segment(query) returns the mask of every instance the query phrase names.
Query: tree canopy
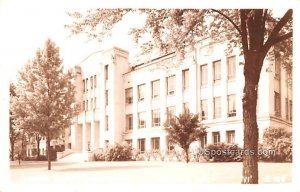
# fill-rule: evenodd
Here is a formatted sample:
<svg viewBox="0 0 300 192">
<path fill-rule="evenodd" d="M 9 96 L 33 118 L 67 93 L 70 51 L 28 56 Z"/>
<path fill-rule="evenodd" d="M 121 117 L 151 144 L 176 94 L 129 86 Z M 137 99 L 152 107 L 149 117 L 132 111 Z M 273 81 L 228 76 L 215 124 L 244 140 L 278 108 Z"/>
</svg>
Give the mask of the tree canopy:
<svg viewBox="0 0 300 192">
<path fill-rule="evenodd" d="M 38 49 L 35 58 L 31 61 L 27 63 L 20 73 L 16 90 L 18 96 L 14 101 L 13 99 L 12 109 L 16 117 L 16 122 L 18 126 L 29 132 L 38 134 L 47 138 L 48 161 L 49 163 L 48 169 L 51 169 L 49 153 L 50 141 L 61 136 L 65 128 L 69 127 L 73 117 L 77 111 L 77 107 L 75 104 L 75 87 L 73 84 L 73 74 L 69 71 L 66 75 L 63 71 L 62 61 L 59 55 L 59 48 L 49 38 L 45 44 L 44 49 Z"/>
</svg>

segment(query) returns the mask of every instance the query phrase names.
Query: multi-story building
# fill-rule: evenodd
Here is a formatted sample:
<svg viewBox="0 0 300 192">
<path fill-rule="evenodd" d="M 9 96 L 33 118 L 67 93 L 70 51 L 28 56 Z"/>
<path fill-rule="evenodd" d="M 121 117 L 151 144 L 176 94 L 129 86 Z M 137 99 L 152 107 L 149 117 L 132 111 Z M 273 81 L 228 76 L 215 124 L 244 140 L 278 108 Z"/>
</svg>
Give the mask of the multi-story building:
<svg viewBox="0 0 300 192">
<path fill-rule="evenodd" d="M 199 113 L 202 125 L 207 126 L 207 136 L 201 140 L 200 145 L 223 142 L 243 145 L 243 135 L 242 102 L 244 82 L 243 67 L 244 67 L 243 58 L 238 50 L 234 50 L 232 55 L 226 56 L 225 51 L 226 45 L 219 43 L 212 43 L 208 38 L 197 44 L 194 48 L 188 50 L 183 61 L 178 64 L 175 54 L 171 53 L 141 64 L 130 67 L 128 59 L 128 52 L 118 48 L 114 48 L 92 54 L 73 69 L 76 74 L 77 101 L 81 106 L 81 112 L 74 120 L 73 124 L 67 131 L 65 140 L 67 148 L 77 151 L 91 151 L 97 148 L 103 148 L 108 144 L 125 141 L 131 143 L 133 147 L 142 151 L 155 149 L 167 150 L 169 145 L 167 133 L 163 129 L 164 122 L 188 109 L 191 113 Z M 269 58 L 265 60 L 262 70 L 258 90 L 257 119 L 259 130 L 259 138 L 262 142 L 263 130 L 268 127 L 284 127 L 291 130 L 292 122 L 292 88 L 289 83 L 290 79 L 286 71 L 280 67 L 280 62 L 274 58 Z"/>
</svg>

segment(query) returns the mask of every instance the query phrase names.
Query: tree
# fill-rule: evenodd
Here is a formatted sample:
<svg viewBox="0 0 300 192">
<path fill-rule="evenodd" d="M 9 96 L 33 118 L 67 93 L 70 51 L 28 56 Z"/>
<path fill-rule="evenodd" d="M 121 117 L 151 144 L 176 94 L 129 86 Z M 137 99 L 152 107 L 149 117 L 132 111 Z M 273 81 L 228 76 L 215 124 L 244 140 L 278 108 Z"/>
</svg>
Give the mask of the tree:
<svg viewBox="0 0 300 192">
<path fill-rule="evenodd" d="M 189 148 L 191 143 L 197 140 L 199 140 L 205 136 L 206 134 L 205 128 L 203 128 L 199 121 L 198 115 L 193 114 L 189 112 L 186 112 L 182 114 L 179 114 L 179 116 L 175 116 L 175 118 L 170 119 L 170 121 L 165 123 L 164 125 L 169 137 L 170 141 L 176 144 L 177 144 L 184 150 L 185 154 L 186 161 L 188 164 L 189 160 Z"/>
<path fill-rule="evenodd" d="M 243 162 L 243 176 L 242 183 L 258 183 L 258 166 L 257 162 L 258 140 L 258 128 L 256 115 L 257 95 L 258 85 L 263 62 L 268 53 L 270 57 L 275 55 L 282 61 L 282 65 L 289 71 L 293 70 L 291 60 L 292 50 L 291 46 L 292 30 L 292 10 L 287 10 L 285 14 L 280 18 L 274 18 L 272 10 L 265 9 L 237 9 L 233 10 L 199 9 L 142 9 L 138 10 L 134 9 L 97 9 L 87 11 L 85 15 L 78 12 L 68 14 L 76 20 L 72 24 L 65 26 L 70 29 L 72 34 L 85 33 L 91 39 L 95 38 L 100 41 L 108 35 L 110 35 L 111 29 L 127 14 L 133 12 L 137 12 L 146 16 L 145 25 L 141 28 L 132 29 L 130 32 L 134 39 L 142 48 L 142 52 L 146 54 L 153 51 L 154 48 L 158 48 L 162 54 L 174 51 L 179 54 L 179 58 L 184 58 L 184 49 L 192 46 L 204 37 L 211 37 L 215 42 L 222 41 L 227 43 L 229 52 L 236 47 L 240 49 L 244 57 L 244 73 L 245 81 L 243 99 L 244 149 L 253 151 L 255 155 L 244 155 Z M 141 43 L 146 33 L 153 38 L 148 41 Z"/>
<path fill-rule="evenodd" d="M 32 61 L 28 62 L 20 73 L 20 76 L 18 82 L 17 90 L 19 97 L 14 102 L 12 106 L 18 122 L 21 126 L 29 132 L 36 134 L 37 132 L 41 136 L 45 136 L 47 145 L 48 163 L 48 170 L 51 170 L 50 149 L 50 141 L 59 137 L 65 129 L 70 125 L 72 117 L 77 113 L 77 107 L 75 104 L 75 88 L 73 84 L 73 76 L 71 72 L 65 73 L 63 71 L 62 61 L 59 55 L 59 48 L 49 39 L 48 39 L 43 50 L 38 49 L 35 57 Z"/>
<path fill-rule="evenodd" d="M 22 131 L 20 128 L 21 127 L 16 126 L 14 122 L 15 118 L 15 117 L 11 109 L 11 104 L 10 106 L 10 125 L 9 129 L 10 147 L 10 158 L 13 162 L 14 161 L 15 145 L 16 143 L 19 139 L 21 135 Z M 12 83 L 10 83 L 10 96 L 11 98 L 16 97 L 16 93 L 15 90 L 16 88 L 14 84 Z M 10 104 L 12 101 L 13 100 L 10 100 Z"/>
</svg>

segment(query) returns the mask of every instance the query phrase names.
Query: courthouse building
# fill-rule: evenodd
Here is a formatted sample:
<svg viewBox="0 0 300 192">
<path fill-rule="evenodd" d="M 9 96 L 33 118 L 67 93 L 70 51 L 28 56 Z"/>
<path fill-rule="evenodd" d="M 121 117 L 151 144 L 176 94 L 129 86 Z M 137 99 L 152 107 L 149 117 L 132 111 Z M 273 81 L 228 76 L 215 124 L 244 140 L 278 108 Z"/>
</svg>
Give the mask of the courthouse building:
<svg viewBox="0 0 300 192">
<path fill-rule="evenodd" d="M 194 48 L 188 50 L 183 61 L 178 65 L 174 66 L 178 61 L 174 53 L 168 54 L 138 65 L 131 66 L 128 59 L 129 53 L 125 50 L 115 47 L 108 50 L 93 53 L 73 69 L 76 74 L 75 84 L 77 93 L 76 99 L 81 108 L 80 114 L 76 116 L 70 128 L 66 130 L 65 139 L 66 148 L 70 149 L 74 152 L 81 152 L 92 151 L 98 148 L 104 148 L 109 144 L 127 142 L 142 152 L 154 149 L 167 150 L 169 146 L 168 137 L 163 126 L 164 122 L 188 109 L 191 113 L 199 113 L 202 125 L 207 126 L 207 135 L 198 144 L 202 147 L 206 144 L 225 142 L 243 145 L 243 135 L 242 102 L 244 82 L 243 67 L 244 69 L 243 57 L 237 49 L 230 56 L 226 56 L 225 51 L 226 45 L 219 43 L 212 43 L 208 38 L 197 44 Z M 257 120 L 259 128 L 259 137 L 261 142 L 264 129 L 270 127 L 284 127 L 291 130 L 292 122 L 292 89 L 289 76 L 285 70 L 280 67 L 280 61 L 274 58 L 269 58 L 265 60 L 262 70 L 258 90 Z"/>
</svg>

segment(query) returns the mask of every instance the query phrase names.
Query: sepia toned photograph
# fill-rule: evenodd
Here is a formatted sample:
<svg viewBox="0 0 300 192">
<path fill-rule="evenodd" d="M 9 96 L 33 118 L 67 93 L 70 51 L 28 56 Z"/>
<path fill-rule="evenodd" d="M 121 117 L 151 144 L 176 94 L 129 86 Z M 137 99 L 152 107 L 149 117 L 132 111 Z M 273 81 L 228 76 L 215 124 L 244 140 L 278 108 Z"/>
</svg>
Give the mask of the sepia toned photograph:
<svg viewBox="0 0 300 192">
<path fill-rule="evenodd" d="M 293 110 L 294 106 L 293 87 L 293 6 L 248 9 L 228 8 L 142 8 L 131 8 L 105 7 L 96 5 L 50 1 L 30 3 L 21 2 L 17 7 L 13 2 L 5 1 L 1 5 L 1 18 L 7 27 L 2 37 L 13 36 L 14 41 L 8 46 L 6 55 L 9 87 L 8 110 L 7 155 L 8 169 L 8 186 L 61 185 L 75 186 L 81 184 L 90 186 L 113 185 L 181 184 L 186 185 L 217 184 L 293 184 Z M 83 191 L 78 188 L 58 189 L 54 191 Z M 12 17 L 11 7 L 18 13 L 18 17 Z M 9 192 L 9 188 L 0 189 Z"/>
</svg>

